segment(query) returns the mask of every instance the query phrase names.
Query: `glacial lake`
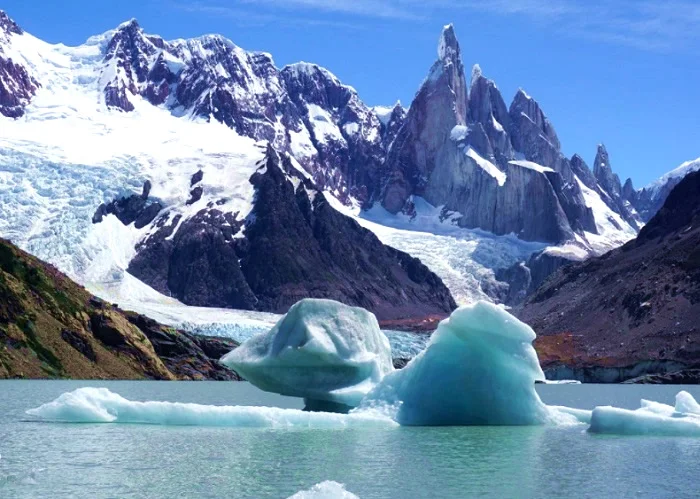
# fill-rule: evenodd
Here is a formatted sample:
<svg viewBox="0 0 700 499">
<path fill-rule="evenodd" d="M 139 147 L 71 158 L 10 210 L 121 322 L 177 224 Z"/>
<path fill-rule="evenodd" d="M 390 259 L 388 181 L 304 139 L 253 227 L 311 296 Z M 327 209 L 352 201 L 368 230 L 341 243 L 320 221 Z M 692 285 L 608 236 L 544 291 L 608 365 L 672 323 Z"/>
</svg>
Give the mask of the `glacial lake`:
<svg viewBox="0 0 700 499">
<path fill-rule="evenodd" d="M 79 424 L 38 422 L 24 412 L 52 400 L 63 393 L 85 386 L 105 387 L 131 400 L 156 400 L 217 405 L 254 405 L 301 408 L 301 401 L 262 392 L 246 383 L 220 382 L 37 381 L 0 380 L 0 498 L 162 498 L 175 497 L 284 498 L 326 480 L 338 481 L 360 498 L 569 497 L 698 497 L 700 493 L 700 438 L 598 436 L 585 432 L 586 425 L 562 427 L 481 427 L 308 429 L 304 428 L 269 429 L 121 424 Z M 684 388 L 700 401 L 700 387 L 625 385 L 537 385 L 544 403 L 589 409 L 602 404 L 638 409 L 641 397 L 673 405 L 675 394 Z"/>
</svg>

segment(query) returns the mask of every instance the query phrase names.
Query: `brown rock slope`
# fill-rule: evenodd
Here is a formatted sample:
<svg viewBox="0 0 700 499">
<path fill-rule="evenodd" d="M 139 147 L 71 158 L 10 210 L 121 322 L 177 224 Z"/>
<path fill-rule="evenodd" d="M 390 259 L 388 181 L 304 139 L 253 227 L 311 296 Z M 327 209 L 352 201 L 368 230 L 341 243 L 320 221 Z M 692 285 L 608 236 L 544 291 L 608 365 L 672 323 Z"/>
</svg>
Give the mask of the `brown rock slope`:
<svg viewBox="0 0 700 499">
<path fill-rule="evenodd" d="M 216 362 L 222 351 L 236 347 L 233 342 L 195 337 L 160 325 L 142 316 L 124 312 L 93 297 L 83 288 L 52 267 L 22 251 L 7 241 L 0 239 L 0 378 L 20 377 L 27 378 L 131 379 L 237 379 L 237 375 Z"/>
<path fill-rule="evenodd" d="M 538 289 L 516 314 L 538 332 L 538 347 L 544 367 L 558 368 L 562 376 L 567 374 L 590 381 L 618 381 L 651 372 L 666 372 L 700 366 L 700 173 L 691 173 L 671 193 L 661 210 L 642 230 L 637 239 L 601 257 L 563 267 Z"/>
</svg>

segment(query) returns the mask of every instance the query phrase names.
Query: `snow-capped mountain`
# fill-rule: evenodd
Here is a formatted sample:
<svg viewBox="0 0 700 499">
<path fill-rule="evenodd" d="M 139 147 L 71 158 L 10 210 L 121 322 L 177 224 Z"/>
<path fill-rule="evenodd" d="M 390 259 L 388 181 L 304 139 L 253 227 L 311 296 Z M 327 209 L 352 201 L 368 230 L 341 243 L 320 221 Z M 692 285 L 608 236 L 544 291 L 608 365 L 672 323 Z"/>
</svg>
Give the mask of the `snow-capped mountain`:
<svg viewBox="0 0 700 499">
<path fill-rule="evenodd" d="M 170 42 L 145 33 L 134 19 L 77 47 L 47 44 L 25 32 L 3 14 L 0 18 L 0 107 L 3 131 L 0 142 L 0 234 L 59 267 L 99 295 L 138 302 L 176 303 L 168 295 L 190 304 L 279 311 L 303 296 L 329 296 L 373 309 L 385 317 L 442 312 L 455 305 L 440 278 L 461 304 L 479 298 L 503 300 L 533 286 L 563 262 L 607 251 L 637 234 L 624 204 L 603 199 L 602 181 L 579 157 L 563 158 L 554 128 L 535 100 L 520 90 L 508 110 L 498 88 L 476 66 L 468 86 L 454 28 L 447 27 L 440 38 L 438 58 L 410 107 L 369 108 L 354 90 L 320 66 L 301 62 L 278 70 L 269 54 L 245 51 L 217 34 Z"/>
<path fill-rule="evenodd" d="M 330 72 L 313 64 L 299 63 L 278 70 L 270 54 L 245 51 L 220 35 L 208 35 L 193 39 L 167 42 L 159 37 L 146 34 L 134 19 L 99 37 L 105 52 L 100 75 L 99 85 L 107 106 L 129 112 L 134 111 L 134 100 L 139 96 L 154 105 L 162 105 L 176 115 L 213 119 L 227 125 L 240 135 L 270 142 L 280 151 L 292 153 L 321 186 L 335 192 L 337 196 L 352 196 L 363 201 L 369 200 L 368 187 L 375 182 L 376 172 L 383 158 L 381 126 L 377 116 L 359 98 L 354 89 L 343 84 Z"/>
<path fill-rule="evenodd" d="M 690 173 L 700 170 L 700 158 L 685 162 L 678 167 L 672 170 L 647 186 L 639 190 L 634 189 L 631 178 L 627 180 L 623 187 L 623 198 L 631 204 L 639 214 L 642 220 L 647 221 L 651 219 L 659 210 L 663 205 L 674 187 L 679 184 L 684 177 Z"/>
<path fill-rule="evenodd" d="M 594 252 L 599 235 L 615 244 L 634 236 L 638 225 L 630 225 L 626 205 L 609 203 L 609 208 L 623 219 L 609 231 L 608 213 L 597 210 L 598 204 L 587 199 L 571 161 L 563 156 L 556 132 L 537 102 L 522 90 L 518 91 L 508 109 L 496 84 L 485 77 L 478 65 L 473 67 L 470 85 L 467 85 L 460 47 L 452 26 L 447 26 L 441 35 L 437 60 L 417 94 L 397 138 L 389 148 L 385 168 L 387 172 L 381 194 L 382 205 L 392 212 L 411 212 L 416 196 L 457 215 L 452 217 L 462 227 L 483 229 L 498 234 L 514 234 L 525 240 L 547 242 L 553 244 L 576 243 Z M 591 197 L 599 197 L 603 189 L 598 187 L 599 182 L 608 178 L 593 176 L 582 161 L 578 167 L 590 180 Z"/>
<path fill-rule="evenodd" d="M 170 296 L 188 304 L 281 312 L 304 296 L 326 297 L 365 307 L 385 318 L 448 313 L 456 305 L 443 282 L 417 259 L 381 243 L 372 233 L 333 209 L 322 192 L 324 187 L 342 198 L 337 189 L 315 180 L 295 159 L 266 142 L 256 142 L 214 119 L 201 118 L 191 109 L 185 117 L 169 99 L 154 106 L 150 89 L 163 87 L 152 76 L 161 59 L 176 67 L 162 47 L 179 47 L 180 60 L 190 61 L 197 41 L 166 43 L 142 33 L 133 20 L 76 48 L 47 44 L 16 28 L 7 34 L 2 51 L 12 54 L 11 62 L 40 84 L 18 119 L 3 118 L 0 146 L 0 234 L 54 264 L 104 297 L 173 304 Z M 325 91 L 304 101 L 303 115 L 327 113 L 329 118 L 313 130 L 331 130 L 338 125 L 352 132 L 351 119 L 360 117 L 353 91 L 340 85 L 329 73 L 311 66 L 302 68 L 298 86 L 309 85 L 305 77 L 325 78 L 325 86 L 336 85 L 340 95 Z M 247 62 L 259 60 L 226 42 L 224 54 Z M 357 126 L 377 125 L 376 143 L 381 143 L 377 116 Z M 233 97 L 248 98 L 240 87 Z M 172 90 L 184 92 L 184 83 Z"/>
</svg>

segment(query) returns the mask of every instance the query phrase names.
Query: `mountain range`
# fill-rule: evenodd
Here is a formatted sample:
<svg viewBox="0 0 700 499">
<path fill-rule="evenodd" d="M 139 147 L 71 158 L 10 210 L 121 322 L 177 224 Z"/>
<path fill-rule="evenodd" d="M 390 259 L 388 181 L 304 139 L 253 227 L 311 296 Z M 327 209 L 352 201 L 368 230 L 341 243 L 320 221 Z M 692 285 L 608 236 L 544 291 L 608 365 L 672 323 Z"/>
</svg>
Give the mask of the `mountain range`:
<svg viewBox="0 0 700 499">
<path fill-rule="evenodd" d="M 333 298 L 370 309 L 386 320 L 445 313 L 476 296 L 509 303 L 520 302 L 561 265 L 606 252 L 632 239 L 659 208 L 681 176 L 700 165 L 692 162 L 646 189 L 636 190 L 629 179 L 623 184 L 613 171 L 607 149 L 599 144 L 592 171 L 581 156 L 564 157 L 555 129 L 536 100 L 520 89 L 508 107 L 497 86 L 474 65 L 469 83 L 453 26 L 446 26 L 439 38 L 437 58 L 409 107 L 372 108 L 363 103 L 356 91 L 322 67 L 304 62 L 277 69 L 270 54 L 246 51 L 217 34 L 170 42 L 144 32 L 135 19 L 75 47 L 47 44 L 25 32 L 4 13 L 0 12 L 0 112 L 6 133 L 0 139 L 0 169 L 6 189 L 0 200 L 0 234 L 57 266 L 99 294 L 110 297 L 162 301 L 173 298 L 190 305 L 282 312 L 299 299 L 308 296 Z"/>
</svg>

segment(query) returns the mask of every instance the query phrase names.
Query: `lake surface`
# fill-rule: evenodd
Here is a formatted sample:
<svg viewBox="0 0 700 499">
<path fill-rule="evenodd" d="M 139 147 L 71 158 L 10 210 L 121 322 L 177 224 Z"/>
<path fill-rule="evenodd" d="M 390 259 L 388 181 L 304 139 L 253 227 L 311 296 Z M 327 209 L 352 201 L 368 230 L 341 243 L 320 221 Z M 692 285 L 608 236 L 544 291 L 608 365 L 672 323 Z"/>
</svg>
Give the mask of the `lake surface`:
<svg viewBox="0 0 700 499">
<path fill-rule="evenodd" d="M 112 424 L 69 424 L 36 422 L 24 413 L 67 392 L 83 386 L 103 386 L 131 400 L 158 400 L 220 405 L 260 405 L 301 408 L 300 400 L 264 393 L 244 382 L 183 382 L 33 381 L 0 381 L 0 498 L 74 497 L 84 498 L 155 498 L 180 497 L 282 498 L 326 480 L 338 481 L 360 498 L 545 497 L 700 497 L 700 439 L 688 438 L 595 436 L 584 431 L 586 427 L 543 427 L 350 428 L 341 430 L 225 428 Z M 537 385 L 544 403 L 590 409 L 599 404 L 637 409 L 641 397 L 672 404 L 675 394 L 683 388 L 700 400 L 700 387 L 621 385 Z"/>
</svg>

